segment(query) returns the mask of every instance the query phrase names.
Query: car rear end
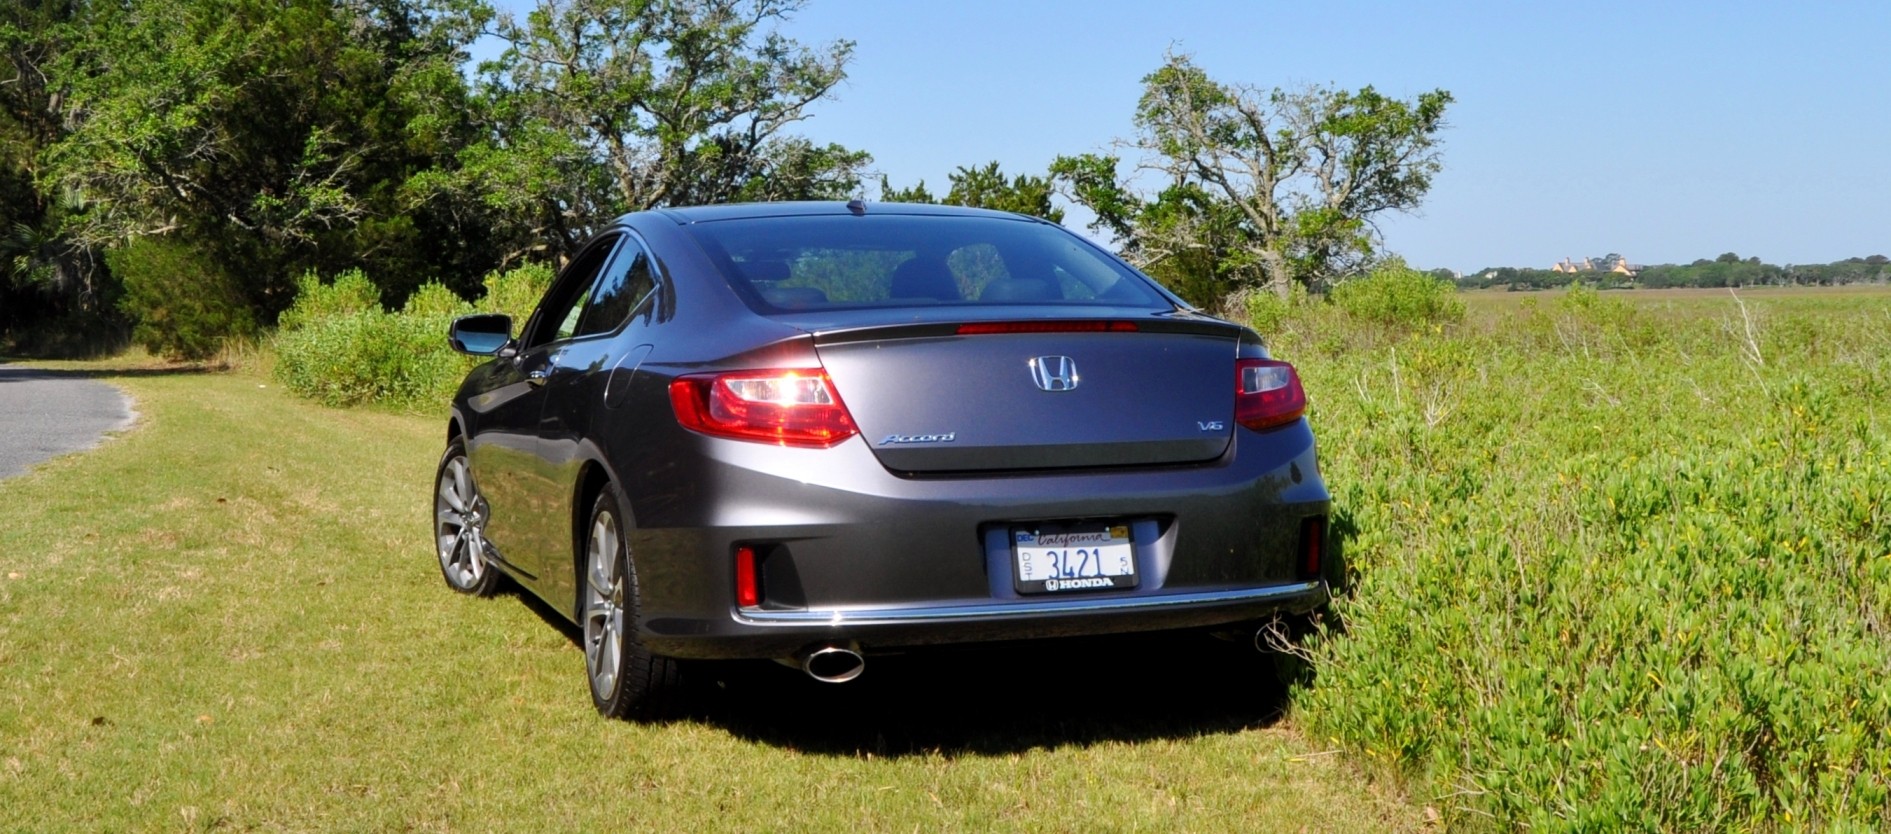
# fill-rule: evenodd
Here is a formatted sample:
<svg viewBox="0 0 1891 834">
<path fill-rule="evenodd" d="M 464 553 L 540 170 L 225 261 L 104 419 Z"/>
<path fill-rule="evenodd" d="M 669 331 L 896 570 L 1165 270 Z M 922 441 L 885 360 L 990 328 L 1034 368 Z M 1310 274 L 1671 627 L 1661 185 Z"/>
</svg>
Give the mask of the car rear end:
<svg viewBox="0 0 1891 834">
<path fill-rule="evenodd" d="M 666 391 L 670 415 L 650 414 L 632 488 L 638 526 L 632 541 L 643 582 L 641 637 L 653 651 L 677 657 L 782 657 L 832 644 L 867 649 L 1227 625 L 1317 606 L 1327 598 L 1321 575 L 1329 497 L 1320 476 L 1300 385 L 1291 367 L 1270 358 L 1251 330 L 1197 314 L 1086 241 L 1048 224 L 988 213 L 917 217 L 882 213 L 682 221 L 754 315 L 797 334 L 758 351 L 747 345 L 708 362 L 653 355 L 638 374 Z"/>
</svg>

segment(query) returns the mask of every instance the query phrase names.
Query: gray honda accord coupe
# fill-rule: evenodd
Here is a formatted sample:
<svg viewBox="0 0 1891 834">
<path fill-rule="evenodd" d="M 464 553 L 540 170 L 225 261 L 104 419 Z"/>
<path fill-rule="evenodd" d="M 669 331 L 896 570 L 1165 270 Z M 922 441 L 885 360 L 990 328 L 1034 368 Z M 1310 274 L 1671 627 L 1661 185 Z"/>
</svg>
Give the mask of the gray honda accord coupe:
<svg viewBox="0 0 1891 834">
<path fill-rule="evenodd" d="M 453 401 L 434 492 L 438 564 L 453 590 L 484 596 L 507 577 L 580 626 L 591 694 L 603 714 L 643 718 L 673 708 L 689 660 L 780 659 L 834 683 L 858 676 L 872 655 L 933 646 L 1166 630 L 1235 631 L 1326 602 L 1322 565 L 1328 506 L 1298 375 L 1247 328 L 1205 315 L 1087 239 L 1039 219 L 979 209 L 852 202 L 708 206 L 643 212 L 620 217 L 572 258 L 516 335 L 506 315 L 468 315 L 452 325 L 454 348 L 491 359 L 471 372 Z"/>
</svg>

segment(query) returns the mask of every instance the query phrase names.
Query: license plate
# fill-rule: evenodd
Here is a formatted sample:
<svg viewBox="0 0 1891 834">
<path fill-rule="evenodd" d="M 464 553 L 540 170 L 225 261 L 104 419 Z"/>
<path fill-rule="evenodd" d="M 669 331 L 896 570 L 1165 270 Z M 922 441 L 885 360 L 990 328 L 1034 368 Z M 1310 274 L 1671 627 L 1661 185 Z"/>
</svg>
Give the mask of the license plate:
<svg viewBox="0 0 1891 834">
<path fill-rule="evenodd" d="M 1022 527 L 1013 529 L 1014 587 L 1021 593 L 1057 593 L 1074 591 L 1133 588 L 1138 582 L 1129 525 L 1090 525 Z"/>
</svg>

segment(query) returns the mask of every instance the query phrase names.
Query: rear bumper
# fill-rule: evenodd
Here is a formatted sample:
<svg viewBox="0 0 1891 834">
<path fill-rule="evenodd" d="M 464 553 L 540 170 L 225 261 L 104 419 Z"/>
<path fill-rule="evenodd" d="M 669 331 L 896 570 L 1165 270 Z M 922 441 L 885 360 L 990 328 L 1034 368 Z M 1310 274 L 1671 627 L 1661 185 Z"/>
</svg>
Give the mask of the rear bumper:
<svg viewBox="0 0 1891 834">
<path fill-rule="evenodd" d="M 1221 459 L 1204 464 L 1163 468 L 928 478 L 903 477 L 886 469 L 859 438 L 828 450 L 791 449 L 687 435 L 676 438 L 693 460 L 687 466 L 624 467 L 637 524 L 629 539 L 640 592 L 639 638 L 655 653 L 682 658 L 725 659 L 783 657 L 814 643 L 855 642 L 864 650 L 1212 627 L 1313 609 L 1327 601 L 1327 584 L 1306 570 L 1300 544 L 1304 520 L 1327 515 L 1331 502 L 1317 467 L 1312 434 L 1303 422 L 1260 434 L 1242 429 Z M 1103 520 L 1133 527 L 1137 587 L 1051 594 L 1021 594 L 1014 588 L 1010 530 L 1017 526 L 1072 520 Z M 761 554 L 762 606 L 739 608 L 734 603 L 734 551 L 750 545 Z"/>
<path fill-rule="evenodd" d="M 1265 587 L 1164 594 L 1124 598 L 1063 598 L 1027 601 L 892 608 L 736 612 L 724 633 L 685 635 L 646 634 L 643 639 L 653 652 L 675 657 L 715 659 L 786 657 L 810 645 L 835 642 L 856 642 L 868 651 L 942 644 L 991 642 L 1209 627 L 1258 620 L 1279 613 L 1305 613 L 1328 601 L 1327 584 L 1317 580 Z"/>
</svg>

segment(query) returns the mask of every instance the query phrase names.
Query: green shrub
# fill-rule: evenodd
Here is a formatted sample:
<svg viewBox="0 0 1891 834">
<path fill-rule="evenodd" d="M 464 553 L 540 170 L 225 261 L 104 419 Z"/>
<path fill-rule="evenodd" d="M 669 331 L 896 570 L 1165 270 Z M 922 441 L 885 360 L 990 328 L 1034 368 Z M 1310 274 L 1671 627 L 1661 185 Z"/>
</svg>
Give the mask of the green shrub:
<svg viewBox="0 0 1891 834">
<path fill-rule="evenodd" d="M 1315 407 L 1325 475 L 1335 496 L 1335 546 L 1352 572 L 1352 590 L 1333 605 L 1345 630 L 1316 639 L 1317 679 L 1296 694 L 1295 713 L 1315 733 L 1422 778 L 1451 824 L 1500 830 L 1879 830 L 1891 812 L 1891 690 L 1882 683 L 1891 650 L 1891 443 L 1882 408 L 1891 380 L 1883 323 L 1891 319 L 1888 299 L 1822 301 L 1817 339 L 1767 329 L 1793 318 L 1769 301 L 1747 299 L 1754 335 L 1726 297 L 1675 304 L 1577 289 L 1542 307 L 1525 306 L 1464 328 L 1479 335 L 1422 332 L 1376 350 L 1344 349 L 1295 358 Z M 1767 354 L 1759 365 L 1744 351 L 1756 340 Z"/>
<path fill-rule="evenodd" d="M 1356 319 L 1394 327 L 1417 328 L 1462 321 L 1465 313 L 1464 305 L 1456 296 L 1456 288 L 1452 283 L 1407 267 L 1402 260 L 1393 259 L 1373 269 L 1367 276 L 1344 281 L 1336 285 L 1329 294 L 1330 301 Z"/>
<path fill-rule="evenodd" d="M 1260 334 L 1267 337 L 1286 328 L 1294 314 L 1307 304 L 1308 298 L 1305 288 L 1295 283 L 1286 298 L 1273 292 L 1264 290 L 1250 292 L 1245 295 L 1245 309 L 1250 325 Z"/>
<path fill-rule="evenodd" d="M 406 316 L 430 316 L 450 318 L 475 313 L 475 308 L 443 285 L 436 282 L 428 282 L 417 289 L 408 299 L 401 312 Z"/>
<path fill-rule="evenodd" d="M 1513 322 L 1511 338 L 1525 340 L 1537 350 L 1574 353 L 1591 358 L 1610 358 L 1637 353 L 1656 353 L 1664 355 L 1719 348 L 1718 340 L 1700 341 L 1705 331 L 1692 327 L 1674 332 L 1619 292 L 1605 293 L 1590 285 L 1575 281 L 1557 293 L 1547 306 L 1538 304 L 1536 299 L 1526 299 L 1520 307 L 1524 313 Z"/>
<path fill-rule="evenodd" d="M 398 313 L 383 310 L 372 282 L 358 270 L 350 270 L 327 282 L 311 272 L 298 281 L 298 298 L 283 315 L 276 343 L 276 377 L 293 392 L 335 406 L 379 403 L 407 409 L 432 408 L 448 400 L 475 361 L 450 350 L 446 337 L 453 319 L 477 310 L 440 283 L 430 282 L 415 290 Z M 521 326 L 551 282 L 552 269 L 534 264 L 487 276 L 481 309 L 513 315 L 516 328 Z"/>
<path fill-rule="evenodd" d="M 351 269 L 340 274 L 331 282 L 326 282 L 314 271 L 307 272 L 296 281 L 297 293 L 291 306 L 280 315 L 278 327 L 284 330 L 294 330 L 319 320 L 345 314 L 381 309 L 380 292 L 360 269 Z"/>
<path fill-rule="evenodd" d="M 447 401 L 473 363 L 450 349 L 445 338 L 453 317 L 471 312 L 471 306 L 437 283 L 428 283 L 413 294 L 400 313 L 385 312 L 374 298 L 372 284 L 356 270 L 325 284 L 311 274 L 298 283 L 303 292 L 286 314 L 276 342 L 275 376 L 293 392 L 335 406 L 379 403 L 409 409 L 434 407 Z"/>
<path fill-rule="evenodd" d="M 512 317 L 515 334 L 522 327 L 550 285 L 555 272 L 549 266 L 542 264 L 526 264 L 505 272 L 495 272 L 487 276 L 483 282 L 486 290 L 485 296 L 478 304 L 479 309 L 485 312 L 504 313 Z"/>
<path fill-rule="evenodd" d="M 132 338 L 151 352 L 174 360 L 198 361 L 212 357 L 230 340 L 255 337 L 258 328 L 241 286 L 226 273 L 221 266 L 185 241 L 166 238 L 139 238 L 124 247 L 106 252 L 107 265 L 123 284 L 125 294 L 119 308 L 135 321 Z"/>
</svg>

